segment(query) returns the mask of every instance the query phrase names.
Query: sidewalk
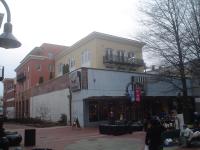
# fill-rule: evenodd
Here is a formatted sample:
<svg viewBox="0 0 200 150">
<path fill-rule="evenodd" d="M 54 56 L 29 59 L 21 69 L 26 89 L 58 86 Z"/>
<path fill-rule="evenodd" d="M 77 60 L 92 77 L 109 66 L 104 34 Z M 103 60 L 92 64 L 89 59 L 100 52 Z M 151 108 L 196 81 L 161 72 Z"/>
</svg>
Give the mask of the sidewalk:
<svg viewBox="0 0 200 150">
<path fill-rule="evenodd" d="M 33 127 L 22 126 L 18 125 L 6 124 L 5 125 L 6 130 L 17 131 L 23 136 L 23 140 L 21 143 L 21 147 L 23 147 L 23 150 L 31 150 L 34 148 L 49 148 L 55 150 L 144 150 L 144 146 L 145 132 L 135 132 L 131 134 L 129 134 L 118 136 L 105 135 L 99 134 L 99 132 L 97 128 L 96 128 L 73 129 L 71 127 L 67 126 L 62 127 L 40 128 L 36 128 L 36 145 L 33 147 L 24 147 L 24 130 Z M 185 149 L 176 147 L 166 147 L 168 148 L 164 148 L 164 150 L 198 150 L 189 148 Z"/>
</svg>

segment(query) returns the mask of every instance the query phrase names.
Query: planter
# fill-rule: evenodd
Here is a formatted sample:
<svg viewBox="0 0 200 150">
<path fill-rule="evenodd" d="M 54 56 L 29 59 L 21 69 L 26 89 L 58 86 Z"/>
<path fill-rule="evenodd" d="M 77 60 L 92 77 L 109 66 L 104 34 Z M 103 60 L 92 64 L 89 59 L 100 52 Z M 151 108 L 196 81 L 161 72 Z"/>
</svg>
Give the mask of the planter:
<svg viewBox="0 0 200 150">
<path fill-rule="evenodd" d="M 135 131 L 139 131 L 143 130 L 143 126 L 142 125 L 138 125 L 134 124 L 133 125 L 121 124 L 116 125 L 106 124 L 103 124 L 99 125 L 99 130 L 100 134 L 116 135 L 121 135 L 131 133 Z"/>
</svg>

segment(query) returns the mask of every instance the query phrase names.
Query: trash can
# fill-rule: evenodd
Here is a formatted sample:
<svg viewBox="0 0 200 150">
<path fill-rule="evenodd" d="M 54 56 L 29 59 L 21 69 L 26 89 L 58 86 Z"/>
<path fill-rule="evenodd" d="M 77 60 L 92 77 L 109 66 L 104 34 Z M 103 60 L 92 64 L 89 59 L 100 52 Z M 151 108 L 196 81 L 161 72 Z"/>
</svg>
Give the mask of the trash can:
<svg viewBox="0 0 200 150">
<path fill-rule="evenodd" d="M 36 142 L 36 130 L 34 129 L 25 129 L 24 140 L 24 146 L 35 146 Z"/>
</svg>

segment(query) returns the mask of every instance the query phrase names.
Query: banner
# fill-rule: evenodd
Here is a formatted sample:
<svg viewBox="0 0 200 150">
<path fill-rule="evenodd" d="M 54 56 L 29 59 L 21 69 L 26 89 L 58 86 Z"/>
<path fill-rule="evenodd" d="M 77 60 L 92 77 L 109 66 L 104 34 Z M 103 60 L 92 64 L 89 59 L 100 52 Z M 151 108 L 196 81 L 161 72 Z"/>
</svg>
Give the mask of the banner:
<svg viewBox="0 0 200 150">
<path fill-rule="evenodd" d="M 140 102 L 141 100 L 141 88 L 140 87 L 136 87 L 135 90 L 135 98 L 136 102 Z"/>
</svg>

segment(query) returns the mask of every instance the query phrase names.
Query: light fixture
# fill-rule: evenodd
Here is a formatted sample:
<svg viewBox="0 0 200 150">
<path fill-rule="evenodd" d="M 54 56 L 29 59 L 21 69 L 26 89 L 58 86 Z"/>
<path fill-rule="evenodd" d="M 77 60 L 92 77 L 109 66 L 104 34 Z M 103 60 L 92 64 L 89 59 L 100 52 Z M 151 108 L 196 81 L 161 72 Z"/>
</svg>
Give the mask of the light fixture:
<svg viewBox="0 0 200 150">
<path fill-rule="evenodd" d="M 12 24 L 10 23 L 11 21 L 11 16 L 9 8 L 7 4 L 4 0 L 0 0 L 4 6 L 6 10 L 7 14 L 7 21 L 4 25 L 4 31 L 0 36 L 0 47 L 2 47 L 6 49 L 15 48 L 17 48 L 21 46 L 21 44 L 15 37 L 12 33 Z"/>
</svg>

